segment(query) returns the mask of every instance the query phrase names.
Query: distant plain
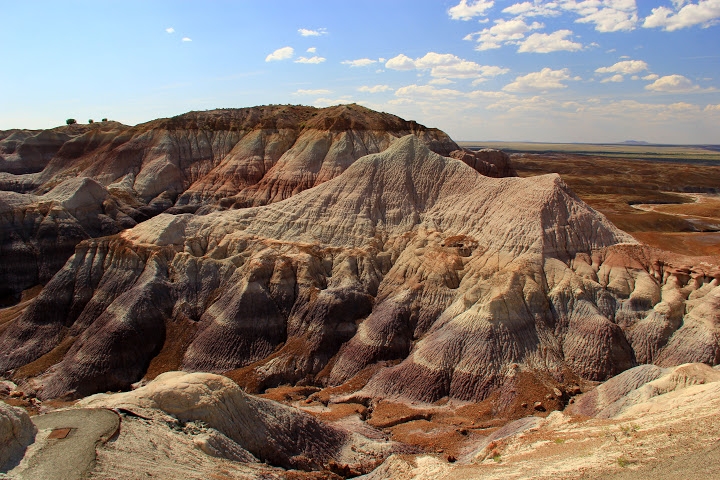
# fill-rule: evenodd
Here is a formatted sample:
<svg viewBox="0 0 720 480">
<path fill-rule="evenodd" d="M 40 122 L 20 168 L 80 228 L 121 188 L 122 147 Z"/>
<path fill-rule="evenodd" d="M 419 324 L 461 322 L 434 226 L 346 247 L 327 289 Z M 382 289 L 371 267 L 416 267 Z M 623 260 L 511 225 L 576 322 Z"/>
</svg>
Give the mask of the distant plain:
<svg viewBox="0 0 720 480">
<path fill-rule="evenodd" d="M 720 161 L 720 145 L 664 145 L 637 143 L 598 144 L 574 143 L 503 142 L 461 141 L 457 142 L 460 146 L 473 149 L 480 148 L 490 148 L 502 150 L 508 153 L 559 153 L 597 156 L 610 158 L 675 160 L 682 161 Z"/>
<path fill-rule="evenodd" d="M 493 148 L 502 150 L 511 155 L 513 165 L 521 177 L 557 172 L 576 194 L 622 229 L 631 234 L 640 241 L 655 247 L 689 255 L 720 255 L 720 145 L 695 146 L 628 144 L 570 144 L 515 142 L 457 142 L 468 149 Z"/>
</svg>

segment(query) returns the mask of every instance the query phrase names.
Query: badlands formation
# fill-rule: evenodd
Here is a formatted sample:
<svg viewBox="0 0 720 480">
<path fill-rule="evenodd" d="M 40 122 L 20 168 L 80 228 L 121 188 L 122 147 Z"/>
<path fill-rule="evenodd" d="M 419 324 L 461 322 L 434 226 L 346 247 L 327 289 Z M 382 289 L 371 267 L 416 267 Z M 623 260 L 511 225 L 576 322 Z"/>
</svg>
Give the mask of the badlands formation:
<svg viewBox="0 0 720 480">
<path fill-rule="evenodd" d="M 558 432 L 573 414 L 597 419 L 577 427 L 578 431 L 654 402 L 674 401 L 709 409 L 692 385 L 715 385 L 720 358 L 720 270 L 715 259 L 686 257 L 643 246 L 579 199 L 556 174 L 519 178 L 502 152 L 462 150 L 443 132 L 354 105 L 325 108 L 279 106 L 191 113 L 130 128 L 113 122 L 40 131 L 0 132 L 0 293 L 11 306 L 0 311 L 0 372 L 37 408 L 86 397 L 78 405 L 112 408 L 126 416 L 127 429 L 113 449 L 99 451 L 98 475 L 135 477 L 143 472 L 118 470 L 121 456 L 139 456 L 144 435 L 163 437 L 167 459 L 198 458 L 198 465 L 235 472 L 227 476 L 285 475 L 288 468 L 348 477 L 366 473 L 372 478 L 431 478 L 470 472 L 516 448 L 529 432 Z M 445 458 L 402 426 L 450 416 L 445 425 L 464 425 Z M 17 411 L 7 411 L 0 420 L 37 437 Z M 497 470 L 520 478 L 534 470 Z M 655 409 L 654 432 L 666 421 Z"/>
</svg>

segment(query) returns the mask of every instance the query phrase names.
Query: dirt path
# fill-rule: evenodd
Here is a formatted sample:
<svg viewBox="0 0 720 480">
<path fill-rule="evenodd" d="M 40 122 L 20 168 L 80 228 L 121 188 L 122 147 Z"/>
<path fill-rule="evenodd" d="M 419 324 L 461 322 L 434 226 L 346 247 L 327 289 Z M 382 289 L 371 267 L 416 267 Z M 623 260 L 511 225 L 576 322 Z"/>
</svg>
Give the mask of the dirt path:
<svg viewBox="0 0 720 480">
<path fill-rule="evenodd" d="M 72 409 L 58 411 L 33 417 L 32 420 L 39 430 L 34 444 L 30 446 L 23 460 L 18 467 L 9 472 L 10 478 L 27 479 L 61 480 L 80 479 L 87 475 L 94 466 L 96 455 L 96 447 L 98 443 L 106 441 L 120 430 L 120 418 L 115 412 L 105 409 Z"/>
</svg>

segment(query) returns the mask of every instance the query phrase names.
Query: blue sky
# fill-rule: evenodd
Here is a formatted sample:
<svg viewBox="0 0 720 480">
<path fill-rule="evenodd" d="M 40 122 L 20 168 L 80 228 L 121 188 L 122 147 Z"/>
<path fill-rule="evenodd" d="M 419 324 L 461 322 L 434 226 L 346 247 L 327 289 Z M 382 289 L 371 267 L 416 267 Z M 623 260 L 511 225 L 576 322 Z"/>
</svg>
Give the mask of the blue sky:
<svg viewBox="0 0 720 480">
<path fill-rule="evenodd" d="M 132 124 L 194 110 L 288 103 L 321 106 L 354 102 L 441 129 L 457 140 L 612 142 L 630 139 L 664 143 L 720 143 L 720 0 L 576 0 L 530 1 L 509 0 L 237 1 L 0 1 L 2 61 L 0 65 L 0 128 L 46 128 L 61 125 L 68 116 L 83 122 L 104 117 Z"/>
</svg>

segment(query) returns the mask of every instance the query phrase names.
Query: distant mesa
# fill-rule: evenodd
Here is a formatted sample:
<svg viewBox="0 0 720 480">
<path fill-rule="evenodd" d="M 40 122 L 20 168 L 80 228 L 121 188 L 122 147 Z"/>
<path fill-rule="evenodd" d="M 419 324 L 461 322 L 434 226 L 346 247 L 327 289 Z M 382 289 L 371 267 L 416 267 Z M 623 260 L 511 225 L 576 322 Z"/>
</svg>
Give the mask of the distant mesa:
<svg viewBox="0 0 720 480">
<path fill-rule="evenodd" d="M 650 143 L 645 141 L 631 140 L 625 140 L 627 141 L 620 142 L 620 144 L 629 145 L 651 145 Z"/>
</svg>

